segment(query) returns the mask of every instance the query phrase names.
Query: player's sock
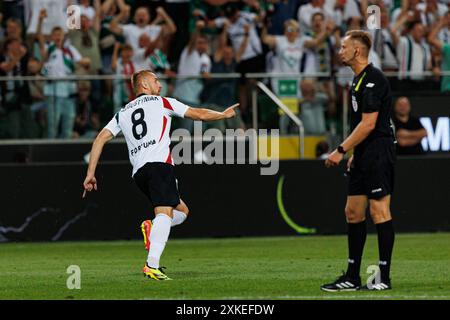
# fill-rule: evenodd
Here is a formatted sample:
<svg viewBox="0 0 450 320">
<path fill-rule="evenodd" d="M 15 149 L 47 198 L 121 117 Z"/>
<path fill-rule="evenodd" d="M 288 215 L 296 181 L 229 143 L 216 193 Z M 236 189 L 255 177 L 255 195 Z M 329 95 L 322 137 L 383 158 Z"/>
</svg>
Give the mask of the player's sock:
<svg viewBox="0 0 450 320">
<path fill-rule="evenodd" d="M 353 279 L 358 279 L 360 274 L 360 269 L 362 256 L 367 234 L 366 225 L 366 220 L 358 223 L 348 223 L 348 247 L 349 251 L 348 266 L 346 275 Z"/>
<path fill-rule="evenodd" d="M 381 276 L 381 281 L 389 281 L 390 270 L 391 260 L 394 242 L 395 236 L 392 220 L 382 223 L 376 225 L 378 236 L 379 257 L 380 259 L 379 264 Z"/>
<path fill-rule="evenodd" d="M 187 215 L 181 211 L 175 210 L 174 208 L 173 213 L 173 217 L 171 227 L 181 224 L 187 219 Z"/>
<path fill-rule="evenodd" d="M 159 268 L 159 264 L 160 258 L 164 250 L 166 244 L 169 237 L 171 227 L 172 219 L 168 215 L 164 214 L 156 214 L 156 217 L 153 219 L 152 230 L 150 234 L 150 248 L 147 261 L 147 265 L 152 268 Z"/>
</svg>

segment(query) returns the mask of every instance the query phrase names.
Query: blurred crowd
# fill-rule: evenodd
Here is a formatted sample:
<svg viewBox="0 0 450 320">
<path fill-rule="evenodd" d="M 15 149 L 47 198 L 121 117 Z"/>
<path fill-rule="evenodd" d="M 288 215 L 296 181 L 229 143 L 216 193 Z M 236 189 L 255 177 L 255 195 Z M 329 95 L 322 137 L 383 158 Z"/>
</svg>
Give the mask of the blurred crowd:
<svg viewBox="0 0 450 320">
<path fill-rule="evenodd" d="M 352 70 L 340 64 L 337 55 L 344 32 L 354 29 L 368 29 L 368 25 L 380 24 L 381 28 L 369 30 L 374 41 L 369 60 L 376 66 L 397 75 L 389 78 L 395 91 L 428 90 L 450 91 L 450 76 L 441 76 L 441 71 L 450 71 L 450 25 L 449 0 L 233 0 L 2 0 L 0 19 L 0 139 L 32 138 L 90 138 L 95 136 L 107 120 L 134 96 L 128 79 L 136 70 L 149 69 L 165 79 L 162 95 L 172 96 L 193 107 L 204 105 L 219 111 L 239 100 L 240 116 L 231 122 L 218 122 L 213 125 L 220 129 L 248 127 L 251 123 L 251 91 L 258 77 L 244 77 L 250 73 L 269 73 L 263 80 L 288 108 L 303 119 L 306 134 L 321 135 L 336 131 L 342 117 L 342 95 L 352 78 Z M 258 102 L 261 112 L 259 119 L 267 127 L 280 129 L 282 134 L 295 133 L 296 128 L 286 115 L 261 98 Z M 94 76 L 117 75 L 114 79 L 95 78 L 90 80 L 63 81 L 66 76 Z M 174 126 L 192 130 L 193 122 L 181 118 Z M 242 74 L 234 78 L 218 78 L 210 75 L 215 74 Z M 15 80 L 15 76 L 34 76 L 29 80 L 20 78 Z M 50 82 L 48 76 L 59 79 Z"/>
</svg>

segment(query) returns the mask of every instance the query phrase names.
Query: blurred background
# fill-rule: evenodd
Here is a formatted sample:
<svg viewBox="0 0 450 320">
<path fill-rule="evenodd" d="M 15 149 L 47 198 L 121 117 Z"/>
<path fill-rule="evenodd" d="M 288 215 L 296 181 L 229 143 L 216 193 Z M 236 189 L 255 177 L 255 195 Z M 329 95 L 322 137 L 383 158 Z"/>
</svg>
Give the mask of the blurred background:
<svg viewBox="0 0 450 320">
<path fill-rule="evenodd" d="M 280 213 L 290 211 L 294 218 L 322 233 L 340 233 L 346 231 L 342 211 L 345 195 L 345 179 L 340 171 L 323 171 L 321 160 L 349 134 L 349 84 L 353 77 L 351 69 L 340 64 L 337 54 L 345 31 L 367 28 L 366 20 L 381 27 L 370 31 L 374 40 L 369 61 L 383 70 L 390 81 L 394 96 L 392 119 L 396 129 L 398 156 L 398 194 L 393 204 L 406 231 L 450 230 L 447 199 L 450 195 L 445 181 L 449 182 L 450 119 L 450 17 L 448 0 L 244 0 L 160 0 L 2 0 L 0 4 L 0 170 L 3 183 L 1 187 L 4 210 L 0 217 L 0 226 L 23 226 L 19 229 L 0 229 L 0 239 L 51 239 L 64 227 L 57 239 L 126 238 L 138 237 L 138 220 L 146 217 L 147 205 L 131 182 L 125 142 L 119 138 L 106 147 L 99 170 L 103 190 L 84 203 L 78 198 L 92 139 L 123 105 L 134 98 L 129 79 L 134 72 L 148 68 L 159 76 L 163 85 L 162 95 L 173 97 L 193 107 L 208 107 L 219 111 L 236 102 L 241 103 L 237 119 L 204 125 L 204 129 L 215 128 L 223 132 L 227 129 L 280 129 L 280 174 L 265 178 L 252 166 L 179 166 L 178 175 L 186 181 L 184 197 L 201 216 L 218 211 L 216 215 L 188 225 L 179 236 L 269 235 L 299 233 Z M 218 195 L 228 191 L 239 182 L 236 203 L 245 203 L 238 213 L 230 203 L 217 208 L 220 201 Z M 250 227 L 262 211 L 274 228 Z M 193 121 L 178 118 L 171 127 L 193 131 Z M 100 235 L 94 226 L 104 219 L 111 219 L 111 230 Z M 245 223 L 234 224 L 243 210 L 248 214 Z M 426 206 L 417 201 L 430 198 L 434 200 Z M 209 195 L 210 204 L 204 205 L 205 193 Z"/>
</svg>

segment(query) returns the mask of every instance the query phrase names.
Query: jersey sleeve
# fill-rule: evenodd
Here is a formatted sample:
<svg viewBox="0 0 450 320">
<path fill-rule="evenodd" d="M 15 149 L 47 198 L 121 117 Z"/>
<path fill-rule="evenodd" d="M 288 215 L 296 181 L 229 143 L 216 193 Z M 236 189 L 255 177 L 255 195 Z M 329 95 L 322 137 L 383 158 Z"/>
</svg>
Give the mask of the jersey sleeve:
<svg viewBox="0 0 450 320">
<path fill-rule="evenodd" d="M 116 114 L 105 127 L 105 129 L 109 130 L 112 133 L 114 137 L 121 132 L 121 129 L 119 123 L 119 113 L 116 113 Z"/>
<path fill-rule="evenodd" d="M 377 112 L 381 109 L 384 98 L 386 94 L 386 88 L 387 84 L 384 78 L 376 76 L 369 77 L 365 85 L 363 96 L 363 100 L 362 113 L 368 113 Z"/>
<path fill-rule="evenodd" d="M 189 107 L 189 106 L 186 105 L 182 103 L 175 99 L 171 98 L 165 98 L 169 103 L 170 104 L 170 108 L 166 108 L 167 112 L 168 112 L 169 116 L 174 117 L 179 117 L 183 118 Z"/>
</svg>

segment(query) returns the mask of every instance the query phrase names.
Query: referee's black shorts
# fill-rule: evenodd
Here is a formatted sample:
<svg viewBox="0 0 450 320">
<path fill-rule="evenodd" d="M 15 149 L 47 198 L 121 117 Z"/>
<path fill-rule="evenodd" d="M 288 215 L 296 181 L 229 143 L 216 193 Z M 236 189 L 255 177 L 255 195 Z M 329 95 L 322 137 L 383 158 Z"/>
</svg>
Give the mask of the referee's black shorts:
<svg viewBox="0 0 450 320">
<path fill-rule="evenodd" d="M 396 157 L 395 145 L 391 138 L 377 138 L 369 143 L 360 153 L 355 153 L 349 175 L 348 195 L 365 195 L 370 199 L 379 199 L 387 195 L 392 194 L 394 187 L 395 174 L 394 169 Z"/>
<path fill-rule="evenodd" d="M 180 203 L 180 197 L 177 185 L 177 181 L 174 174 L 174 167 L 170 164 L 158 162 L 147 163 L 136 172 L 133 177 L 138 187 L 148 198 L 154 207 L 162 206 L 175 207 Z"/>
</svg>

